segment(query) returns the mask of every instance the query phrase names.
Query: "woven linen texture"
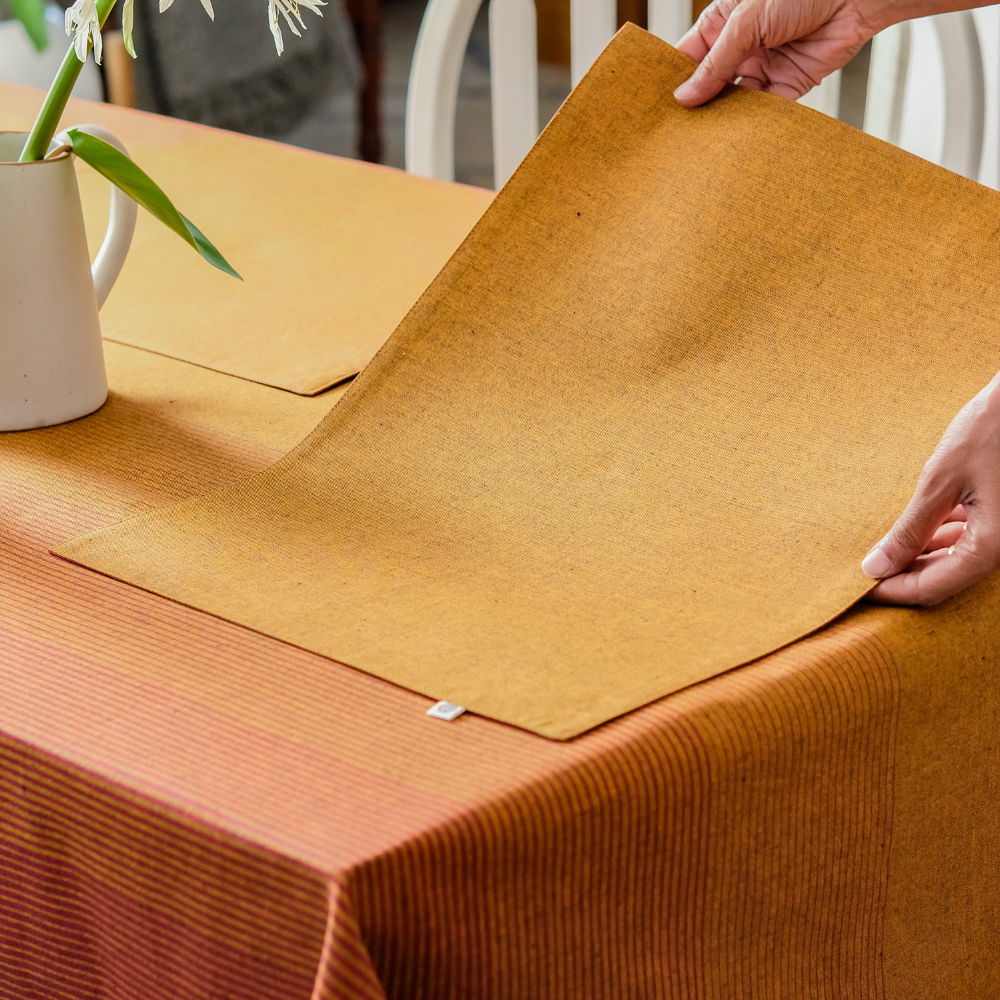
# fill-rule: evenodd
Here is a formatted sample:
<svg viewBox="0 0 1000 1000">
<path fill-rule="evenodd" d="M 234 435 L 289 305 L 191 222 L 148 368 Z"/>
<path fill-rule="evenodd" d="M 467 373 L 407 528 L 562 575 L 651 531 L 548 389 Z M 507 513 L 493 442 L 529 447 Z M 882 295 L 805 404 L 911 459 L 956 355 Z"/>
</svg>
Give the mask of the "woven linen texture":
<svg viewBox="0 0 1000 1000">
<path fill-rule="evenodd" d="M 474 230 L 362 376 L 319 428 L 282 462 L 236 487 L 65 544 L 59 553 L 108 574 L 477 712 L 560 739 L 787 644 L 833 619 L 871 587 L 858 563 L 906 502 L 923 462 L 952 416 L 1000 367 L 1000 285 L 995 250 L 998 195 L 806 108 L 736 87 L 697 112 L 681 109 L 670 95 L 692 63 L 660 40 L 629 25 L 611 43 Z"/>
</svg>

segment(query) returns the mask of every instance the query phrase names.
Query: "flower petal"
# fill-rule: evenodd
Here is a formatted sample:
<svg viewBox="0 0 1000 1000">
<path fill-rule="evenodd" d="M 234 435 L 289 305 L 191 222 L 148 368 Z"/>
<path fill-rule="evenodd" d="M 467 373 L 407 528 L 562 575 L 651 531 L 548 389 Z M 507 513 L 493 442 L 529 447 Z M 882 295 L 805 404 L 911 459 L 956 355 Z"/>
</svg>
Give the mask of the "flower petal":
<svg viewBox="0 0 1000 1000">
<path fill-rule="evenodd" d="M 168 9 L 172 4 L 174 0 L 159 0 L 159 12 L 162 13 Z"/>
<path fill-rule="evenodd" d="M 202 5 L 205 10 L 213 21 L 215 17 L 213 8 L 211 0 L 201 0 Z"/>
<path fill-rule="evenodd" d="M 125 0 L 122 15 L 122 26 L 124 43 L 126 50 L 133 59 L 136 58 L 132 37 L 134 13 L 134 0 Z"/>
<path fill-rule="evenodd" d="M 278 8 L 282 14 L 290 29 L 298 38 L 302 36 L 292 19 L 289 12 L 289 5 L 286 0 L 278 0 Z"/>
<path fill-rule="evenodd" d="M 96 5 L 93 0 L 77 0 L 65 13 L 65 23 L 67 34 L 72 34 L 74 51 L 79 61 L 84 62 L 87 56 L 92 36 L 95 46 L 95 59 L 100 63 L 101 52 L 100 37 L 100 30 Z"/>
<path fill-rule="evenodd" d="M 282 35 L 278 21 L 277 12 L 276 0 L 269 0 L 268 5 L 268 16 L 271 32 L 274 39 L 277 53 L 280 58 L 284 48 Z"/>
</svg>

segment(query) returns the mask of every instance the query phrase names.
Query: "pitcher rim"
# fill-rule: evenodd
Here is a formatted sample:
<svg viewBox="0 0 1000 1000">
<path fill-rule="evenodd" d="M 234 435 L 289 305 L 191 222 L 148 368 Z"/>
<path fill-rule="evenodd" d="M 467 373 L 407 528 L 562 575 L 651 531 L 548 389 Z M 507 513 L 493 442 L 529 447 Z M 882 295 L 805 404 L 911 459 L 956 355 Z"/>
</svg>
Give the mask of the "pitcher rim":
<svg viewBox="0 0 1000 1000">
<path fill-rule="evenodd" d="M 61 162 L 71 154 L 71 149 L 66 148 L 61 150 L 55 155 L 49 154 L 45 159 L 25 162 L 0 160 L 0 167 L 11 166 L 21 167 L 41 164 Z M 14 130 L 0 129 L 0 136 L 9 135 L 24 135 L 26 138 L 30 133 L 20 130 Z"/>
</svg>

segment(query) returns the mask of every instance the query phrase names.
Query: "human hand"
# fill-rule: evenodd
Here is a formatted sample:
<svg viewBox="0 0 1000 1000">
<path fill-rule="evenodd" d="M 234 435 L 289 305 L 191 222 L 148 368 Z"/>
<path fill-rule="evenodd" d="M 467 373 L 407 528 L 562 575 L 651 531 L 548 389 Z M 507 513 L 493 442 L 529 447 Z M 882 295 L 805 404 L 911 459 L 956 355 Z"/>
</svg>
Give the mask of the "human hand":
<svg viewBox="0 0 1000 1000">
<path fill-rule="evenodd" d="M 956 415 L 921 474 L 913 497 L 887 536 L 870 551 L 861 564 L 867 576 L 882 579 L 867 599 L 882 604 L 934 605 L 970 586 L 1000 566 L 1000 374 Z"/>
<path fill-rule="evenodd" d="M 877 21 L 871 0 L 714 0 L 676 47 L 700 63 L 694 74 L 673 93 L 681 105 L 698 106 L 717 94 L 725 84 L 739 79 L 742 86 L 775 94 L 794 100 L 803 95 L 830 73 L 846 64 L 884 24 Z"/>
</svg>

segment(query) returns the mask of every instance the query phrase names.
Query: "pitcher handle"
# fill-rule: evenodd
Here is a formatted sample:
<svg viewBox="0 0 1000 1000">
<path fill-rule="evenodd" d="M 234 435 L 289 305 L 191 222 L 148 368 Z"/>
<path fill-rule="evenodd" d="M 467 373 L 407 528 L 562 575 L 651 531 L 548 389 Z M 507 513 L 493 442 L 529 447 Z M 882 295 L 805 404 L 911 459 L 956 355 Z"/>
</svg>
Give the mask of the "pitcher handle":
<svg viewBox="0 0 1000 1000">
<path fill-rule="evenodd" d="M 137 214 L 137 203 L 112 183 L 108 227 L 105 237 L 91 268 L 98 308 L 102 307 L 118 276 L 128 253 L 134 230 Z M 91 124 L 75 126 L 80 131 L 91 135 L 113 146 L 125 155 L 129 155 L 121 141 L 103 127 Z"/>
</svg>

